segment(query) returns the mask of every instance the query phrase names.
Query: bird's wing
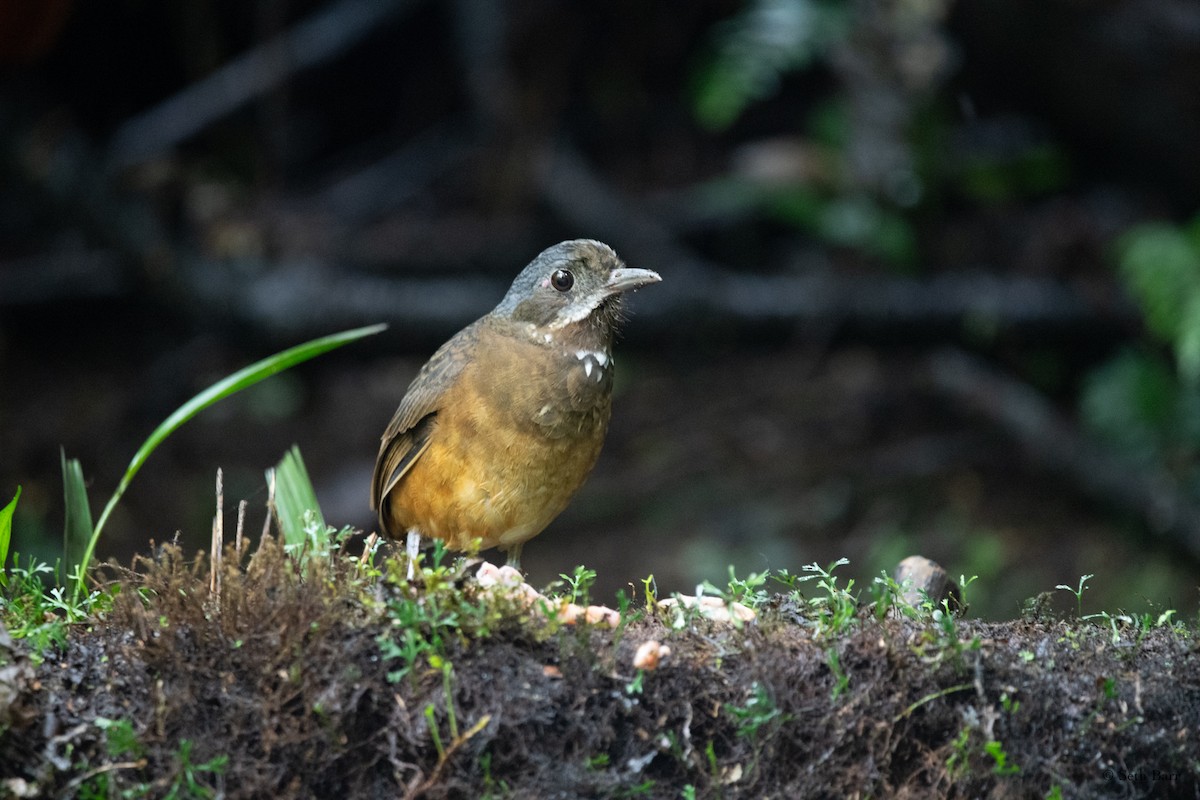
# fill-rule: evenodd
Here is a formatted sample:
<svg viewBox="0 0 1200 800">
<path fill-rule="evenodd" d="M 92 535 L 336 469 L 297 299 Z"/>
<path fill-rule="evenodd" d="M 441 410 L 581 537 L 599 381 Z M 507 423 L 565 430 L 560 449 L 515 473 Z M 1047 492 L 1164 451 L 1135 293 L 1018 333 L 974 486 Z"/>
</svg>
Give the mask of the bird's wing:
<svg viewBox="0 0 1200 800">
<path fill-rule="evenodd" d="M 476 333 L 476 323 L 462 330 L 441 347 L 422 368 L 410 386 L 383 435 L 373 475 L 371 499 L 372 508 L 379 509 L 382 523 L 383 500 L 399 482 L 428 446 L 430 431 L 444 393 L 465 367 L 469 343 Z"/>
</svg>

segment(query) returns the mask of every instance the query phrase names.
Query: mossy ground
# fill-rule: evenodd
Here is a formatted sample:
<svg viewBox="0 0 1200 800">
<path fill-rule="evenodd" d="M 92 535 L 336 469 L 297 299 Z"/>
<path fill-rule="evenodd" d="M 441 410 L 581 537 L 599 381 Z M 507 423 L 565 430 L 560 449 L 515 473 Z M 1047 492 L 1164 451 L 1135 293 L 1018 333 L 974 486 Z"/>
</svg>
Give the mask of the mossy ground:
<svg viewBox="0 0 1200 800">
<path fill-rule="evenodd" d="M 20 641 L 0 649 L 11 693 L 0 719 L 0 796 L 91 797 L 231 797 L 622 798 L 982 797 L 1193 797 L 1200 788 L 1200 763 L 1193 743 L 1200 728 L 1200 656 L 1191 627 L 1159 621 L 1029 619 L 988 623 L 863 605 L 838 623 L 825 605 L 785 592 L 762 602 L 757 621 L 741 626 L 661 616 L 633 603 L 619 628 L 554 624 L 475 584 L 465 563 L 428 572 L 414 587 L 399 579 L 391 561 L 373 571 L 350 559 L 312 560 L 303 569 L 269 541 L 245 564 L 226 559 L 219 596 L 212 594 L 207 560 L 185 561 L 174 547 L 111 576 L 112 608 L 70 627 L 65 645 L 50 648 L 37 665 Z M 653 672 L 633 669 L 633 651 L 648 638 L 668 644 L 672 654 Z"/>
</svg>

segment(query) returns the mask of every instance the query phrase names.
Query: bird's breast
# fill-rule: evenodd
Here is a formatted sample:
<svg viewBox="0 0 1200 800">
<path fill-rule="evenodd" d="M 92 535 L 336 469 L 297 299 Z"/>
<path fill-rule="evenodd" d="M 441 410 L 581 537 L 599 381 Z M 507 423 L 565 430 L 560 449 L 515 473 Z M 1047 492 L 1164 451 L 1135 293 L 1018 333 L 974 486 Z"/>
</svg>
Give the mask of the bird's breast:
<svg viewBox="0 0 1200 800">
<path fill-rule="evenodd" d="M 552 338 L 548 341 L 530 338 L 499 340 L 496 347 L 477 363 L 472 379 L 479 382 L 478 390 L 492 398 L 492 407 L 509 425 L 533 435 L 552 439 L 603 436 L 610 415 L 613 378 L 613 363 L 607 346 L 585 346 L 561 345 Z"/>
</svg>

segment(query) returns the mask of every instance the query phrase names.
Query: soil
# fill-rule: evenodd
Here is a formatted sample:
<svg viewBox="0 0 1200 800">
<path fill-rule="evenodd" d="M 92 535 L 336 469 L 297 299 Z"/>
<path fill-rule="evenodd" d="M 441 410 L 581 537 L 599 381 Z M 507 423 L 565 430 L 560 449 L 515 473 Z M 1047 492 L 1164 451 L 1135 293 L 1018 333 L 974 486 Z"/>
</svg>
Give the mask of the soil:
<svg viewBox="0 0 1200 800">
<path fill-rule="evenodd" d="M 358 577 L 351 559 L 300 569 L 269 539 L 244 568 L 228 555 L 219 596 L 210 593 L 207 561 L 186 561 L 174 546 L 118 575 L 112 609 L 72 628 L 66 643 L 35 667 L 21 644 L 0 643 L 0 688 L 14 687 L 0 713 L 0 796 L 122 796 L 523 798 L 628 797 L 666 798 L 947 797 L 1194 797 L 1200 786 L 1193 739 L 1200 724 L 1200 653 L 1187 626 L 1142 627 L 1051 618 L 1041 607 L 1010 623 L 909 615 L 865 605 L 838 629 L 811 599 L 776 594 L 745 626 L 660 616 L 634 603 L 618 628 L 550 623 L 478 589 L 465 563 L 421 584 Z M 435 644 L 438 652 L 401 677 L 385 643 Z M 634 670 L 633 651 L 652 638 L 671 648 L 656 670 Z M 123 743 L 101 719 L 128 723 L 132 736 Z"/>
</svg>

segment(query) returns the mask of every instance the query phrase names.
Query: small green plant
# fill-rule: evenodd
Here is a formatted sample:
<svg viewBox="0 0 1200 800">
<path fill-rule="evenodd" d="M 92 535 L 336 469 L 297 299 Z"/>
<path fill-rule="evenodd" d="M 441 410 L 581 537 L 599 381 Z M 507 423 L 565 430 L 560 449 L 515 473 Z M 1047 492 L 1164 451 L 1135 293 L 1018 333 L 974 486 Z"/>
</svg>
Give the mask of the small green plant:
<svg viewBox="0 0 1200 800">
<path fill-rule="evenodd" d="M 590 601 L 590 590 L 597 576 L 595 571 L 578 564 L 574 569 L 572 575 L 560 574 L 560 578 L 567 584 L 570 592 L 569 602 L 580 605 L 588 605 Z"/>
<path fill-rule="evenodd" d="M 710 739 L 706 742 L 705 751 L 705 756 L 706 762 L 709 768 L 709 776 L 714 785 L 720 785 L 721 772 L 718 759 L 716 754 L 714 741 Z"/>
<path fill-rule="evenodd" d="M 638 784 L 620 788 L 614 793 L 613 797 L 618 798 L 631 798 L 642 797 L 650 795 L 656 784 L 655 780 L 648 779 Z"/>
<path fill-rule="evenodd" d="M 64 490 L 65 518 L 64 525 L 63 558 L 65 565 L 82 565 L 93 528 L 92 516 L 87 495 L 86 486 L 81 464 L 78 459 L 68 459 L 65 454 L 65 450 L 60 449 L 61 468 Z"/>
<path fill-rule="evenodd" d="M 873 615 L 877 621 L 881 622 L 893 611 L 900 615 L 912 619 L 917 619 L 921 612 L 905 599 L 905 592 L 908 587 L 908 580 L 903 586 L 884 570 L 880 574 L 874 578 L 869 588 L 872 600 Z"/>
<path fill-rule="evenodd" d="M 453 668 L 452 663 L 434 654 L 430 659 L 430 666 L 436 670 L 440 670 L 443 680 L 443 697 L 446 713 L 448 729 L 452 742 L 460 739 L 453 693 Z M 436 709 L 433 703 L 429 703 L 424 709 L 424 713 L 440 762 L 446 758 L 446 750 L 442 740 L 437 719 Z"/>
<path fill-rule="evenodd" d="M 729 573 L 729 578 L 726 589 L 719 594 L 729 603 L 736 602 L 752 608 L 758 608 L 768 599 L 769 595 L 763 588 L 768 579 L 769 572 L 751 572 L 745 579 L 738 579 L 734 568 L 731 564 L 728 569 Z"/>
<path fill-rule="evenodd" d="M 619 620 L 613 634 L 612 651 L 616 652 L 624 636 L 626 630 L 630 625 L 643 619 L 646 614 L 646 608 L 634 608 L 628 594 L 622 589 L 618 589 L 616 595 Z"/>
<path fill-rule="evenodd" d="M 12 566 L 8 569 L 5 584 L 0 587 L 0 620 L 13 638 L 25 640 L 29 644 L 31 658 L 36 665 L 41 663 L 47 650 L 65 645 L 67 627 L 84 619 L 93 612 L 107 609 L 112 596 L 97 590 L 78 600 L 62 587 L 57 568 L 29 557 L 22 567 L 20 554 L 15 552 Z"/>
<path fill-rule="evenodd" d="M 963 728 L 951 745 L 951 752 L 946 761 L 946 772 L 953 781 L 966 774 L 969 769 L 970 748 L 969 744 L 971 736 L 970 728 Z"/>
<path fill-rule="evenodd" d="M 1117 679 L 1110 677 L 1104 677 L 1099 683 L 1099 693 L 1090 712 L 1081 725 L 1081 736 L 1100 718 L 1105 705 L 1118 698 L 1118 688 Z M 1140 720 L 1136 716 L 1133 720 Z"/>
<path fill-rule="evenodd" d="M 436 709 L 434 703 L 428 703 L 424 709 L 424 714 L 430 734 L 440 761 L 444 759 L 446 754 L 445 747 L 442 740 L 436 715 Z"/>
<path fill-rule="evenodd" d="M 223 774 L 228 764 L 229 756 L 220 755 L 200 764 L 193 763 L 192 758 L 193 742 L 184 738 L 180 743 L 176 758 L 176 771 L 175 776 L 168 790 L 163 796 L 164 800 L 200 800 L 214 797 L 216 792 L 204 782 L 206 775 L 218 776 Z"/>
<path fill-rule="evenodd" d="M 408 677 L 415 683 L 418 677 L 416 669 L 422 662 L 438 663 L 449 658 L 452 642 L 465 643 L 490 636 L 494 627 L 502 620 L 525 612 L 515 599 L 507 601 L 499 594 L 483 599 L 476 598 L 460 586 L 467 563 L 462 557 L 448 562 L 444 545 L 440 540 L 435 540 L 429 565 L 423 565 L 417 574 L 417 585 L 408 582 L 404 563 L 399 559 L 388 559 L 383 583 L 391 588 L 383 610 L 390 629 L 376 638 L 384 661 L 398 661 L 400 665 L 386 676 L 393 683 Z"/>
<path fill-rule="evenodd" d="M 72 516 L 68 528 L 68 541 L 80 538 L 87 527 L 91 527 L 77 562 L 72 564 L 75 597 L 77 601 L 85 596 L 87 573 L 102 531 L 113 510 L 138 472 L 162 442 L 184 424 L 206 408 L 271 376 L 338 347 L 384 330 L 385 325 L 374 325 L 319 338 L 270 356 L 230 375 L 207 388 L 182 405 L 154 430 L 138 449 L 101 514 L 94 525 L 90 525 L 86 486 L 77 460 L 68 460 L 63 453 L 64 491 L 67 507 Z"/>
<path fill-rule="evenodd" d="M 959 613 L 964 615 L 969 608 L 968 588 L 979 579 L 979 575 L 973 575 L 969 578 L 961 574 L 958 585 L 959 591 Z"/>
<path fill-rule="evenodd" d="M 838 580 L 833 573 L 837 568 L 849 564 L 848 558 L 840 558 L 827 568 L 823 568 L 815 563 L 804 566 L 802 570 L 809 574 L 797 577 L 797 582 L 815 581 L 817 585 L 825 593 L 809 599 L 806 604 L 818 614 L 815 624 L 815 635 L 819 638 L 838 636 L 845 632 L 855 620 L 858 609 L 858 597 L 853 592 L 854 580 L 849 578 L 844 588 L 838 585 Z"/>
<path fill-rule="evenodd" d="M 993 762 L 992 773 L 1000 776 L 1016 774 L 1020 772 L 1019 766 L 1009 763 L 1008 756 L 1001 742 L 992 740 L 985 743 L 983 747 L 984 752 L 992 758 Z"/>
<path fill-rule="evenodd" d="M 1121 628 L 1133 626 L 1134 622 L 1134 618 L 1125 614 L 1111 614 L 1108 612 L 1099 612 L 1099 613 L 1087 615 L 1081 619 L 1086 620 L 1104 620 L 1107 622 L 1111 632 L 1111 644 L 1115 646 L 1119 645 L 1121 641 Z"/>
<path fill-rule="evenodd" d="M 946 772 L 953 781 L 969 774 L 971 757 L 981 752 L 971 745 L 973 737 L 971 727 L 964 727 L 951 745 L 951 751 L 946 761 Z M 1011 763 L 1002 743 L 996 740 L 988 740 L 982 744 L 982 753 L 990 758 L 992 762 L 991 773 L 998 776 L 1007 776 L 1020 773 L 1020 767 Z"/>
<path fill-rule="evenodd" d="M 1080 577 L 1077 588 L 1073 588 L 1067 585 L 1059 584 L 1055 588 L 1059 590 L 1064 590 L 1074 595 L 1077 601 L 1077 616 L 1082 618 L 1082 595 L 1086 588 L 1086 584 L 1091 578 L 1096 577 L 1092 574 L 1087 574 Z"/>
<path fill-rule="evenodd" d="M 850 678 L 840 663 L 840 657 L 836 647 L 831 646 L 827 649 L 826 658 L 826 662 L 835 679 L 835 683 L 831 690 L 831 701 L 836 701 L 849 686 Z"/>
<path fill-rule="evenodd" d="M 493 800 L 498 797 L 508 797 L 512 795 L 512 791 L 507 781 L 495 778 L 492 773 L 492 753 L 488 749 L 479 756 L 479 764 L 483 779 L 484 793 L 479 800 Z"/>
<path fill-rule="evenodd" d="M 311 480 L 298 447 L 293 445 L 274 468 L 268 470 L 266 474 L 268 485 L 274 488 L 273 495 L 274 513 L 288 552 L 299 559 L 306 550 L 319 557 L 328 557 L 331 536 L 320 509 Z"/>
<path fill-rule="evenodd" d="M 656 608 L 658 600 L 658 592 L 656 582 L 652 573 L 642 580 L 645 604 L 647 608 Z"/>
<path fill-rule="evenodd" d="M 452 756 L 467 742 L 487 726 L 490 722 L 490 715 L 484 715 L 467 731 L 460 734 L 453 691 L 453 668 L 450 662 L 436 655 L 430 658 L 430 667 L 441 672 L 442 677 L 443 699 L 446 711 L 447 728 L 450 738 L 448 745 L 444 742 L 440 730 L 435 705 L 431 702 L 424 707 L 424 715 L 438 758 L 430 777 L 426 780 L 426 785 L 434 785 L 438 776 Z M 490 758 L 488 764 L 490 770 Z"/>
<path fill-rule="evenodd" d="M 585 767 L 590 771 L 597 771 L 602 770 L 608 767 L 610 763 L 610 756 L 606 753 L 600 753 L 588 758 L 585 763 Z"/>
<path fill-rule="evenodd" d="M 7 575 L 6 566 L 8 553 L 10 548 L 12 532 L 12 519 L 21 494 L 21 489 L 19 485 L 12 500 L 0 510 L 0 587 L 4 587 L 7 583 Z"/>
<path fill-rule="evenodd" d="M 114 757 L 130 756 L 139 757 L 144 753 L 144 748 L 141 744 L 130 720 L 126 719 L 111 719 L 103 717 L 97 717 L 94 722 L 95 726 L 105 732 L 106 748 L 109 756 Z"/>
<path fill-rule="evenodd" d="M 750 741 L 758 740 L 765 729 L 773 729 L 790 718 L 777 707 L 764 685 L 756 681 L 751 686 L 751 696 L 745 706 L 730 705 L 726 707 L 737 724 L 737 735 Z"/>
<path fill-rule="evenodd" d="M 948 599 L 943 599 L 939 607 L 931 611 L 931 619 L 935 626 L 936 637 L 930 661 L 941 661 L 949 656 L 959 669 L 965 669 L 964 652 L 978 650 L 982 645 L 980 638 L 975 636 L 965 643 L 959 636 L 957 618 Z"/>
<path fill-rule="evenodd" d="M 145 783 L 137 782 L 117 788 L 113 776 L 120 770 L 141 770 L 146 766 L 145 749 L 139 740 L 131 722 L 126 719 L 112 719 L 98 716 L 93 723 L 105 733 L 105 749 L 110 759 L 135 759 L 108 763 L 84 773 L 87 778 L 79 784 L 77 796 L 83 800 L 107 800 L 112 797 L 131 798 L 151 797 L 153 787 Z"/>
</svg>

